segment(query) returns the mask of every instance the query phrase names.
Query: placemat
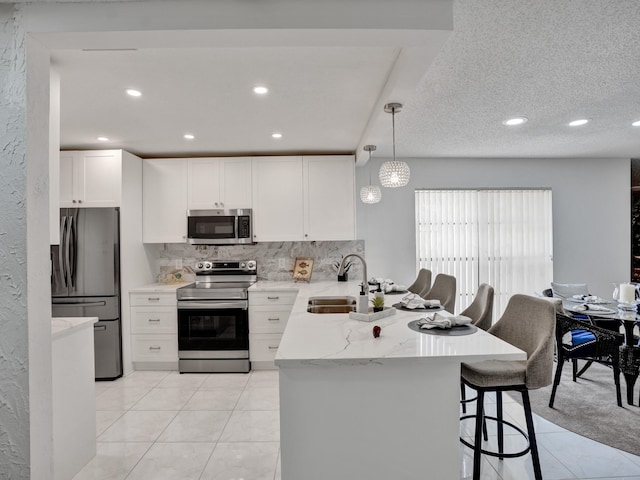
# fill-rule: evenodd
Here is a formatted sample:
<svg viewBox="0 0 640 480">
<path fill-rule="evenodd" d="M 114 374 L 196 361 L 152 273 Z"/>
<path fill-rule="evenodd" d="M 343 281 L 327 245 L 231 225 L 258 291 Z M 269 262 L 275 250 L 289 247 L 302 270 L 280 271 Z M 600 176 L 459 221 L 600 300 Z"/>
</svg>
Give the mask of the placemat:
<svg viewBox="0 0 640 480">
<path fill-rule="evenodd" d="M 435 307 L 431 307 L 419 308 L 413 309 L 407 308 L 400 303 L 398 303 L 391 305 L 394 307 L 401 310 L 415 312 L 435 312 L 443 310 L 443 306 L 442 305 Z"/>
<path fill-rule="evenodd" d="M 453 336 L 462 336 L 471 334 L 475 333 L 479 329 L 475 326 L 470 324 L 461 326 L 456 326 L 449 329 L 434 328 L 430 329 L 421 329 L 417 323 L 421 321 L 420 319 L 409 322 L 407 326 L 411 329 L 418 332 L 428 334 L 434 335 Z"/>
</svg>

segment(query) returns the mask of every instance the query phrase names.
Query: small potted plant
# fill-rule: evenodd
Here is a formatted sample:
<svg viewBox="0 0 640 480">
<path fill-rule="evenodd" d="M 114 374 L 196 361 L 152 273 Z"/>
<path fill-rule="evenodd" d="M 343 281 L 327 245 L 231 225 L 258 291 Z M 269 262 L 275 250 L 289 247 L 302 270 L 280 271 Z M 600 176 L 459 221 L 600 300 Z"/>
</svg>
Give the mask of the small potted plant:
<svg viewBox="0 0 640 480">
<path fill-rule="evenodd" d="M 350 268 L 352 265 L 352 261 L 350 260 L 346 262 L 345 262 L 344 266 L 343 275 L 338 274 L 338 281 L 342 281 L 344 282 L 348 281 L 348 272 Z M 345 256 L 341 256 L 341 260 L 339 261 L 334 262 L 334 266 L 336 270 L 339 274 L 339 269 L 341 262 L 344 257 Z"/>
<path fill-rule="evenodd" d="M 380 297 L 374 297 L 370 300 L 373 306 L 373 311 L 376 312 L 382 311 L 384 307 L 384 298 Z"/>
</svg>

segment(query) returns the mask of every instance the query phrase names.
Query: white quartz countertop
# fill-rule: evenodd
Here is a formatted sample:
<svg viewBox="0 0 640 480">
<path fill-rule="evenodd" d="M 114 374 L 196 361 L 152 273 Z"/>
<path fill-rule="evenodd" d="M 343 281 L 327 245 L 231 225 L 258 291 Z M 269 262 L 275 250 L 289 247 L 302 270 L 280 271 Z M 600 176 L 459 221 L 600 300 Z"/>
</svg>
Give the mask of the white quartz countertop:
<svg viewBox="0 0 640 480">
<path fill-rule="evenodd" d="M 155 283 L 143 286 L 130 289 L 128 293 L 168 293 L 175 292 L 179 288 L 189 284 L 193 282 L 180 282 L 182 283 L 163 284 L 159 283 Z"/>
<path fill-rule="evenodd" d="M 351 295 L 357 297 L 360 289 L 357 281 L 344 282 L 330 281 L 312 281 L 308 283 L 282 282 L 257 282 L 249 291 L 272 291 L 281 289 L 298 290 L 298 294 L 274 360 L 278 366 L 313 366 L 350 365 L 404 360 L 473 362 L 487 359 L 526 360 L 525 352 L 481 330 L 467 336 L 448 336 L 432 335 L 413 331 L 406 324 L 422 317 L 426 312 L 418 312 L 397 310 L 396 314 L 374 322 L 363 322 L 350 319 L 348 314 L 313 314 L 306 311 L 309 296 Z M 400 300 L 403 295 L 385 295 L 385 305 L 390 306 Z M 371 331 L 374 325 L 380 326 L 382 330 L 379 338 L 374 338 Z"/>
<path fill-rule="evenodd" d="M 94 323 L 98 322 L 98 317 L 56 317 L 52 319 L 52 338 L 55 339 L 72 333 L 80 329 L 91 327 Z"/>
</svg>

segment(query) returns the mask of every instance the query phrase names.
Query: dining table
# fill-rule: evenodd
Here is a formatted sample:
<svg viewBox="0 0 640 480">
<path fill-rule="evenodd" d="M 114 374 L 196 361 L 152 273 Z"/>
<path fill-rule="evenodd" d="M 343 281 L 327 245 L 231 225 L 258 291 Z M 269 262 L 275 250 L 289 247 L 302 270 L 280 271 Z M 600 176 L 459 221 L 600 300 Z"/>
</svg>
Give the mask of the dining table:
<svg viewBox="0 0 640 480">
<path fill-rule="evenodd" d="M 581 314 L 598 326 L 624 332 L 624 342 L 620 347 L 619 366 L 625 380 L 627 395 L 627 401 L 628 405 L 633 405 L 633 390 L 640 373 L 640 347 L 635 331 L 640 323 L 640 316 L 637 310 L 637 305 L 629 306 L 625 305 L 621 307 L 617 301 L 599 298 L 591 302 L 567 297 L 563 302 L 563 308 L 577 319 Z"/>
</svg>

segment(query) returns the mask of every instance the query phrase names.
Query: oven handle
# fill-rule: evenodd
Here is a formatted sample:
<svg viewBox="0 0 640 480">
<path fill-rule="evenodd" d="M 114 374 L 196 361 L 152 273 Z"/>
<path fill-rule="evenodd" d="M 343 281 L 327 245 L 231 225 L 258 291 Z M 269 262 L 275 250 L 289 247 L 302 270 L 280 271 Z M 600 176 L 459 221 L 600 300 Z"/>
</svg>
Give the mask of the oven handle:
<svg viewBox="0 0 640 480">
<path fill-rule="evenodd" d="M 241 301 L 178 301 L 178 310 L 207 309 L 215 310 L 224 309 L 237 309 L 248 310 L 248 303 L 245 299 Z"/>
</svg>

